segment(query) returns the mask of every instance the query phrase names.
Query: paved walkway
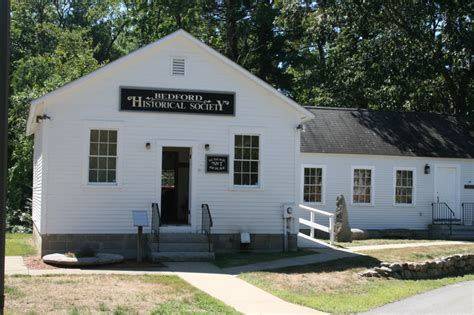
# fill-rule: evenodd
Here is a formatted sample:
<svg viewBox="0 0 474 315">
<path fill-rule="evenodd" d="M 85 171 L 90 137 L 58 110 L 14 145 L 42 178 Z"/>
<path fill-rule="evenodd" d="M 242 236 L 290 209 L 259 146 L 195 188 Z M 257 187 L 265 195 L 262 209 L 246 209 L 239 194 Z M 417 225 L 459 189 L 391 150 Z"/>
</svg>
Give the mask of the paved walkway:
<svg viewBox="0 0 474 315">
<path fill-rule="evenodd" d="M 381 250 L 386 249 L 391 249 L 408 248 L 417 247 L 436 246 L 459 245 L 469 244 L 473 245 L 473 242 L 459 241 L 436 241 L 434 242 L 429 242 L 409 243 L 393 244 L 375 245 L 353 246 L 347 248 L 348 250 L 356 252 L 361 251 Z"/>
<path fill-rule="evenodd" d="M 411 314 L 415 315 L 422 314 L 474 314 L 474 281 L 469 281 L 451 285 L 410 297 L 406 299 L 383 306 L 366 313 L 364 314 Z"/>
<path fill-rule="evenodd" d="M 325 313 L 312 309 L 287 302 L 268 293 L 242 280 L 235 276 L 223 273 L 222 270 L 209 263 L 167 263 L 167 266 L 187 282 L 228 305 L 245 314 L 325 314 Z"/>
<path fill-rule="evenodd" d="M 357 256 L 359 255 L 348 250 L 344 249 L 319 248 L 314 251 L 318 254 L 300 256 L 276 260 L 240 266 L 222 269 L 223 272 L 234 275 L 246 272 L 251 272 L 255 271 L 276 269 L 288 267 L 305 265 L 319 263 L 344 258 Z"/>
</svg>

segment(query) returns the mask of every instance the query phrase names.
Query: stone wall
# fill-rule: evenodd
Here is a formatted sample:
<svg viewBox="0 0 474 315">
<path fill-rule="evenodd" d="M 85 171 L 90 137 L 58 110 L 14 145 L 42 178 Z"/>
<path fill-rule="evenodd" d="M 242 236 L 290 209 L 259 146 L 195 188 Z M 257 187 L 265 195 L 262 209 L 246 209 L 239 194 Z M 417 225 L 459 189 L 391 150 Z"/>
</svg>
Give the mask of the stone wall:
<svg viewBox="0 0 474 315">
<path fill-rule="evenodd" d="M 380 266 L 359 274 L 360 276 L 369 277 L 389 277 L 399 279 L 427 279 L 440 278 L 450 276 L 460 276 L 465 274 L 474 272 L 474 254 L 457 254 L 439 259 L 427 261 L 419 263 L 412 263 L 408 262 L 404 263 L 381 263 Z"/>
</svg>

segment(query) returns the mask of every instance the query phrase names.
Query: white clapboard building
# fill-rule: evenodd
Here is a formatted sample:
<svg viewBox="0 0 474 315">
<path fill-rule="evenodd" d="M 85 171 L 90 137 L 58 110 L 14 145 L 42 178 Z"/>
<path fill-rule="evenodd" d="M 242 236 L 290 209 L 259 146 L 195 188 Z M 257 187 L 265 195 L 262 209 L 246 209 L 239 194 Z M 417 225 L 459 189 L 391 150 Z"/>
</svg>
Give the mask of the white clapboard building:
<svg viewBox="0 0 474 315">
<path fill-rule="evenodd" d="M 32 102 L 27 132 L 34 135 L 33 219 L 35 240 L 42 254 L 78 250 L 86 246 L 102 251 L 123 253 L 128 256 L 135 254 L 137 229 L 133 221 L 132 211 L 146 211 L 148 222 L 144 228 L 150 251 L 156 259 L 196 256 L 208 258 L 210 250 L 276 250 L 296 248 L 299 217 L 307 224 L 312 212 L 314 222 L 321 215 L 321 225 L 328 226 L 325 212 L 334 213 L 336 195 L 345 195 L 352 226 L 371 230 L 398 229 L 425 230 L 437 219 L 461 224 L 473 219 L 469 202 L 474 202 L 474 140 L 467 124 L 455 118 L 429 114 L 407 114 L 303 107 L 187 33 L 181 30 L 109 64 Z M 324 211 L 316 212 L 298 206 L 301 204 Z M 433 215 L 434 206 L 440 211 L 439 218 Z"/>
</svg>

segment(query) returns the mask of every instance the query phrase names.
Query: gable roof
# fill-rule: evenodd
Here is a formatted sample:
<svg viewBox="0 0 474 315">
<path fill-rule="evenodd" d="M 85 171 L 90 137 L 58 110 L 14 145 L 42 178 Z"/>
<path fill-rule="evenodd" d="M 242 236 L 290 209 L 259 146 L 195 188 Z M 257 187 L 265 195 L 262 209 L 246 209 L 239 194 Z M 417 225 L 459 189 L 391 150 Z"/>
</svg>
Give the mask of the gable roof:
<svg viewBox="0 0 474 315">
<path fill-rule="evenodd" d="M 245 77 L 252 81 L 265 90 L 271 93 L 286 103 L 292 108 L 301 114 L 302 121 L 306 121 L 313 118 L 312 113 L 294 101 L 277 90 L 269 84 L 251 73 L 236 63 L 215 50 L 202 42 L 184 30 L 180 29 L 152 43 L 138 49 L 90 73 L 36 99 L 31 102 L 30 110 L 27 125 L 27 134 L 33 134 L 33 126 L 35 123 L 36 112 L 39 105 L 51 98 L 61 94 L 69 89 L 75 88 L 85 81 L 89 80 L 113 67 L 115 67 L 141 55 L 142 53 L 163 43 L 179 37 L 183 38 L 190 41 L 227 65 L 236 70 Z"/>
<path fill-rule="evenodd" d="M 306 123 L 306 131 L 302 133 L 301 146 L 301 152 L 353 154 L 409 156 L 455 158 L 474 158 L 474 145 L 473 126 L 464 118 L 431 113 L 375 111 L 356 109 L 326 108 L 322 107 L 306 107 L 315 115 L 314 119 Z"/>
</svg>

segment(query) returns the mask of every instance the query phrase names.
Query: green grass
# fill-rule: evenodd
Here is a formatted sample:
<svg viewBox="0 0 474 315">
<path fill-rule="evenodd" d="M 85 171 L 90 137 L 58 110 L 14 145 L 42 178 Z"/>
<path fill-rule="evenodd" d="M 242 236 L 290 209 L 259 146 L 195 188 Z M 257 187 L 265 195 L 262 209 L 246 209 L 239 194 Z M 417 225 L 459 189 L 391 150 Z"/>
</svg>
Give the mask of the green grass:
<svg viewBox="0 0 474 315">
<path fill-rule="evenodd" d="M 6 314 L 43 314 L 47 313 L 70 314 L 94 314 L 98 313 L 115 314 L 194 314 L 198 313 L 209 314 L 239 314 L 236 310 L 217 300 L 187 283 L 177 276 L 165 275 L 147 275 L 139 276 L 117 275 L 51 275 L 47 276 L 38 276 L 6 277 Z"/>
<path fill-rule="evenodd" d="M 294 252 L 265 253 L 238 253 L 220 254 L 216 254 L 216 258 L 214 262 L 218 267 L 222 268 L 226 268 L 245 265 L 256 263 L 263 262 L 287 258 L 303 256 L 306 255 L 317 254 L 317 252 L 311 251 L 296 251 Z"/>
<path fill-rule="evenodd" d="M 241 278 L 285 300 L 327 312 L 334 313 L 345 313 L 362 312 L 417 294 L 458 282 L 474 280 L 474 274 L 467 275 L 462 277 L 452 277 L 430 280 L 407 280 L 368 278 L 359 277 L 358 273 L 369 268 L 379 265 L 380 261 L 420 261 L 457 253 L 469 252 L 474 253 L 474 245 L 459 245 L 455 246 L 439 246 L 384 250 L 366 252 L 371 256 L 362 256 L 342 259 L 330 262 L 282 269 L 264 272 L 256 272 L 240 274 Z"/>
<path fill-rule="evenodd" d="M 24 256 L 33 255 L 37 253 L 32 243 L 32 234 L 14 233 L 16 234 L 10 233 L 6 233 L 6 256 Z"/>
</svg>

